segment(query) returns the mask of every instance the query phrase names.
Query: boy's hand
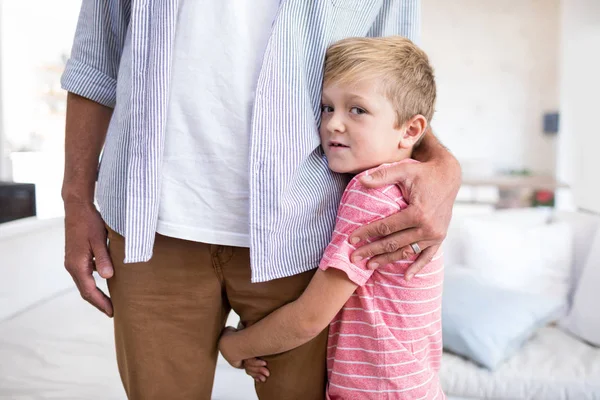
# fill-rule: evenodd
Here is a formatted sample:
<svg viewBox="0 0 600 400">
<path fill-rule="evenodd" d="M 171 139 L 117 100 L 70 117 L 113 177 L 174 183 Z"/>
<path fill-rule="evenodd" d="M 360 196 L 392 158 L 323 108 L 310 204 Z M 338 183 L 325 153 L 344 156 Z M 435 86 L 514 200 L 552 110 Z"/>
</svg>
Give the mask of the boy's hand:
<svg viewBox="0 0 600 400">
<path fill-rule="evenodd" d="M 365 186 L 374 187 L 391 184 L 400 184 L 405 191 L 409 205 L 406 209 L 392 216 L 356 229 L 349 239 L 351 243 L 367 243 L 356 250 L 352 256 L 353 261 L 371 258 L 367 266 L 372 269 L 414 256 L 414 252 L 410 245 L 416 243 L 422 251 L 417 259 L 405 273 L 408 281 L 428 263 L 429 263 L 440 247 L 445 237 L 452 215 L 452 208 L 461 182 L 459 165 L 431 162 L 421 163 L 406 163 L 379 170 L 373 173 L 370 180 L 360 179 Z M 382 238 L 370 244 L 368 239 Z"/>
<path fill-rule="evenodd" d="M 265 382 L 270 374 L 266 367 L 267 363 L 263 360 L 255 358 L 244 360 L 239 360 L 231 355 L 231 350 L 229 347 L 227 337 L 236 333 L 239 330 L 228 326 L 223 331 L 219 340 L 219 349 L 222 355 L 230 365 L 231 365 L 235 368 L 244 368 L 247 374 L 254 378 L 255 382 Z M 243 329 L 244 325 L 241 323 L 237 326 Z"/>
<path fill-rule="evenodd" d="M 267 368 L 267 362 L 258 358 L 253 358 L 249 359 L 243 361 L 243 366 L 247 374 L 251 376 L 257 382 L 266 382 L 266 380 L 270 374 L 269 370 Z"/>
<path fill-rule="evenodd" d="M 243 360 L 239 360 L 234 358 L 231 354 L 231 350 L 227 343 L 226 337 L 234 334 L 238 331 L 235 328 L 227 326 L 222 332 L 219 342 L 218 346 L 220 351 L 222 355 L 229 364 L 235 368 L 243 368 Z"/>
</svg>

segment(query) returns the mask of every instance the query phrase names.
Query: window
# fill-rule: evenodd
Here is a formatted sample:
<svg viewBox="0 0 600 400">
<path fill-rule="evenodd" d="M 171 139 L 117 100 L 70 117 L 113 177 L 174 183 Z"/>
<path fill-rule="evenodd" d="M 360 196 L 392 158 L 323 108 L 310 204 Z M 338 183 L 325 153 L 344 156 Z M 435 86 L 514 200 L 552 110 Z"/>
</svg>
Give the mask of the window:
<svg viewBox="0 0 600 400">
<path fill-rule="evenodd" d="M 0 166 L 3 170 L 0 176 L 20 182 L 36 183 L 37 207 L 39 217 L 53 217 L 63 214 L 60 193 L 63 172 L 65 103 L 66 94 L 60 87 L 60 77 L 69 54 L 76 26 L 80 4 L 80 0 L 64 0 L 58 1 L 38 0 L 18 1 L 6 0 L 0 2 L 1 75 L 2 117 L 2 147 L 4 161 Z"/>
</svg>

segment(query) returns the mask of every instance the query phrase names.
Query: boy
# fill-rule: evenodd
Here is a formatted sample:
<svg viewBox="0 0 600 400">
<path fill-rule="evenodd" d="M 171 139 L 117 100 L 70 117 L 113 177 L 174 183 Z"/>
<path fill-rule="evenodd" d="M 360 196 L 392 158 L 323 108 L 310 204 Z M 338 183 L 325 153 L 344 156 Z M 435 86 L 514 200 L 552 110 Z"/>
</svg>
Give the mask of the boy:
<svg viewBox="0 0 600 400">
<path fill-rule="evenodd" d="M 332 45 L 327 51 L 322 100 L 321 143 L 330 168 L 335 172 L 355 175 L 343 194 L 332 239 L 309 286 L 299 299 L 278 309 L 254 325 L 238 332 L 229 327 L 220 339 L 219 347 L 224 357 L 234 366 L 241 366 L 242 360 L 286 351 L 309 341 L 330 324 L 327 361 L 328 379 L 327 397 L 331 399 L 440 399 L 445 397 L 440 387 L 438 377 L 442 349 L 441 330 L 441 303 L 443 272 L 442 257 L 438 256 L 410 281 L 405 281 L 403 273 L 413 261 L 407 261 L 402 265 L 382 266 L 376 272 L 366 268 L 366 260 L 352 263 L 349 256 L 355 248 L 348 240 L 349 234 L 358 227 L 390 215 L 407 207 L 401 188 L 394 186 L 372 189 L 364 188 L 357 178 L 392 163 L 415 162 L 410 159 L 413 147 L 419 143 L 433 115 L 436 93 L 433 71 L 424 52 L 407 39 L 400 37 L 380 38 L 349 38 Z M 258 380 L 265 380 L 269 372 L 262 367 L 248 368 L 248 372 Z"/>
</svg>

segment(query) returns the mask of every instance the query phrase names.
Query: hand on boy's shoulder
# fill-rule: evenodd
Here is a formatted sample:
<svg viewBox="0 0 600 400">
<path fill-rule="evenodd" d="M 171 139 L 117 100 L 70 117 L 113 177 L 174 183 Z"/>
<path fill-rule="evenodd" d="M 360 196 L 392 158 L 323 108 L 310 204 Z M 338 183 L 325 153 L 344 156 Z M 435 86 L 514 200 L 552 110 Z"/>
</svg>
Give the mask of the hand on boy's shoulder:
<svg viewBox="0 0 600 400">
<path fill-rule="evenodd" d="M 453 171 L 446 171 L 446 166 L 433 162 L 414 162 L 394 163 L 384 168 L 378 168 L 370 174 L 358 177 L 363 185 L 373 188 L 396 184 L 400 187 L 408 206 L 401 212 L 356 229 L 350 236 L 349 241 L 360 246 L 352 255 L 352 260 L 369 258 L 368 267 L 372 269 L 404 260 L 415 255 L 411 245 L 417 244 L 421 252 L 416 260 L 405 274 L 408 281 L 433 259 L 445 237 L 451 217 L 453 204 L 459 185 L 456 184 Z"/>
</svg>

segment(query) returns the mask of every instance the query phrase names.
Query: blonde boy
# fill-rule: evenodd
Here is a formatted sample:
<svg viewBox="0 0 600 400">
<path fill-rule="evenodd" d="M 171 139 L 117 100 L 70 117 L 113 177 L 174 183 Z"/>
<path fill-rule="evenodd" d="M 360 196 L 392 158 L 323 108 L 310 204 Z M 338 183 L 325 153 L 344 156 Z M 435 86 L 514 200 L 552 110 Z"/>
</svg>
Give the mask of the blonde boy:
<svg viewBox="0 0 600 400">
<path fill-rule="evenodd" d="M 228 327 L 220 341 L 221 354 L 234 366 L 240 366 L 245 359 L 287 351 L 312 339 L 329 325 L 327 397 L 331 399 L 444 399 L 437 375 L 442 353 L 441 306 L 443 263 L 439 255 L 410 281 L 404 280 L 404 272 L 413 261 L 406 261 L 372 270 L 366 267 L 367 259 L 353 263 L 349 256 L 355 248 L 348 240 L 349 234 L 358 227 L 393 214 L 407 207 L 403 189 L 394 185 L 371 190 L 362 186 L 357 178 L 393 163 L 411 162 L 412 149 L 419 143 L 433 115 L 436 93 L 434 75 L 425 53 L 407 39 L 401 37 L 351 38 L 336 43 L 329 48 L 326 55 L 320 132 L 322 147 L 330 168 L 336 172 L 354 175 L 342 197 L 335 229 L 315 276 L 300 298 L 275 311 L 253 326 L 238 332 Z M 258 381 L 264 381 L 269 374 L 263 361 L 253 360 L 247 363 L 247 371 Z"/>
</svg>

